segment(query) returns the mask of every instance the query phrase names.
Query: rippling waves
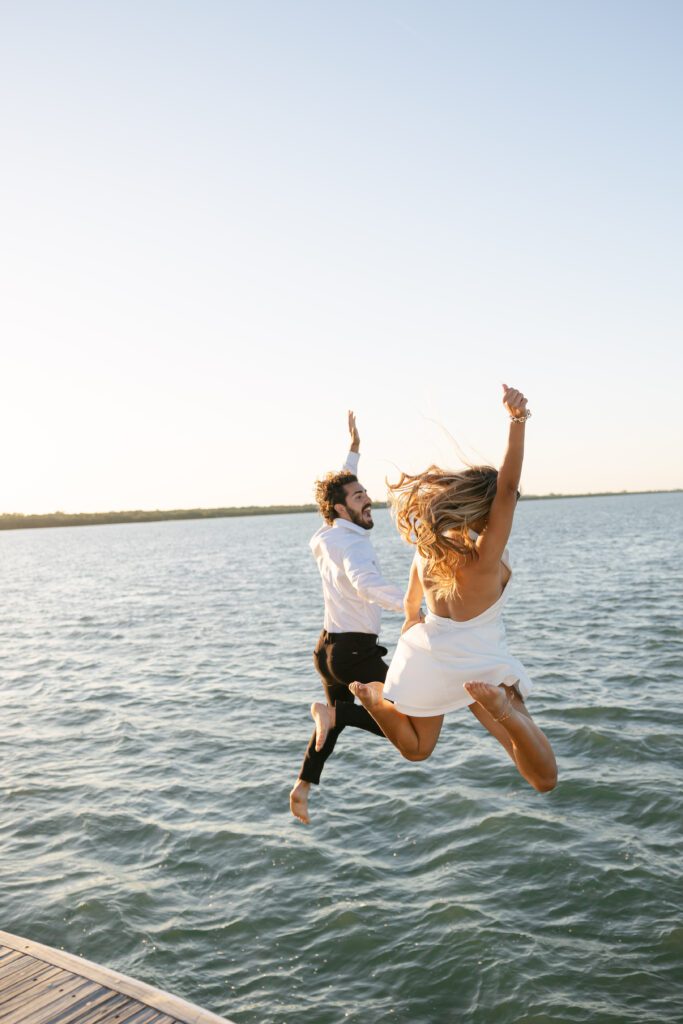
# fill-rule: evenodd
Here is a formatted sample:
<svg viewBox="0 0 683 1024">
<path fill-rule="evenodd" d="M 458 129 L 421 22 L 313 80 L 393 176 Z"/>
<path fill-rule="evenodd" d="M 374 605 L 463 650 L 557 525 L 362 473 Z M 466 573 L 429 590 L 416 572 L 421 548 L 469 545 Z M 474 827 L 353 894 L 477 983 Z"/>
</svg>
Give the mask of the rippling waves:
<svg viewBox="0 0 683 1024">
<path fill-rule="evenodd" d="M 0 533 L 2 619 L 0 626 L 1 928 L 86 956 L 211 1008 L 241 1024 L 357 1024 L 383 1020 L 411 1024 L 616 1024 L 682 1021 L 681 743 L 683 494 L 523 502 L 511 546 L 516 573 L 508 620 L 511 645 L 537 683 L 529 707 L 556 747 L 562 780 L 553 794 L 531 792 L 470 714 L 451 715 L 432 759 L 411 765 L 379 738 L 346 730 L 312 801 L 313 824 L 307 830 L 289 816 L 286 800 L 310 732 L 307 705 L 321 692 L 309 656 L 321 624 L 319 581 L 306 544 L 318 520 L 306 515 Z M 374 538 L 387 576 L 405 580 L 410 556 L 380 512 Z M 386 615 L 384 635 L 393 648 L 400 620 Z"/>
</svg>

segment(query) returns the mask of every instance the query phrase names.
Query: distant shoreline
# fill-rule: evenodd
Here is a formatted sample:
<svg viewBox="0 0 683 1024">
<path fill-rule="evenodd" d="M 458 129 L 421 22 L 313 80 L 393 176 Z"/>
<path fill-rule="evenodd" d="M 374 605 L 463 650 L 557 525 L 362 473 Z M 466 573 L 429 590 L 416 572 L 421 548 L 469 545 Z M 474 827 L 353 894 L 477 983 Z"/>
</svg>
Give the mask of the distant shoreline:
<svg viewBox="0 0 683 1024">
<path fill-rule="evenodd" d="M 191 520 L 314 512 L 317 508 L 315 504 L 295 505 L 249 506 L 203 509 L 155 510 L 143 510 L 94 513 L 66 513 L 60 512 L 40 514 L 0 513 L 0 530 L 11 530 L 115 524 L 124 524 L 181 520 Z M 529 501 L 577 498 L 612 497 L 654 494 L 683 493 L 683 488 L 667 490 L 629 491 L 573 494 L 523 495 L 521 500 Z M 386 502 L 375 502 L 374 508 L 386 508 Z"/>
</svg>

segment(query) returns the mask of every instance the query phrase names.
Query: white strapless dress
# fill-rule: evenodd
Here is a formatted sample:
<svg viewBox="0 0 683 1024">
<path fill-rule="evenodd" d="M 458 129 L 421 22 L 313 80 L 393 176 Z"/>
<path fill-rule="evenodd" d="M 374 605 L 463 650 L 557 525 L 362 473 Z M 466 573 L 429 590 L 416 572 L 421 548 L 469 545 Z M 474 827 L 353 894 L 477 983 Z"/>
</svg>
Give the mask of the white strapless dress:
<svg viewBox="0 0 683 1024">
<path fill-rule="evenodd" d="M 428 612 L 425 622 L 414 626 L 401 636 L 387 674 L 383 694 L 403 713 L 416 717 L 435 716 L 470 705 L 475 702 L 463 687 L 464 682 L 479 680 L 497 685 L 515 686 L 523 699 L 532 691 L 532 684 L 522 663 L 509 653 L 502 613 L 509 596 L 512 579 L 511 576 L 499 599 L 483 613 L 468 621 L 457 621 Z M 503 562 L 509 568 L 506 551 Z"/>
</svg>

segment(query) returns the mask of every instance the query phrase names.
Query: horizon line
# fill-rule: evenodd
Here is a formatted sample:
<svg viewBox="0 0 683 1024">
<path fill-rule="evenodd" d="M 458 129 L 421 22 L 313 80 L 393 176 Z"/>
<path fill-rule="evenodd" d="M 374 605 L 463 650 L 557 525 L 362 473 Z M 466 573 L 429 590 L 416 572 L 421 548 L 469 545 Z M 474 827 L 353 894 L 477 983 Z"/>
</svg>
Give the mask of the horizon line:
<svg viewBox="0 0 683 1024">
<path fill-rule="evenodd" d="M 306 513 L 318 511 L 316 504 L 309 503 L 300 505 L 255 505 L 208 508 L 191 508 L 168 510 L 132 510 L 68 513 L 60 511 L 48 513 L 0 513 L 0 530 L 29 529 L 74 526 L 101 525 L 199 519 L 244 517 L 249 516 Z M 660 494 L 683 493 L 683 488 L 633 491 L 588 492 L 568 494 L 551 492 L 543 495 L 521 495 L 520 500 L 524 501 L 578 498 L 612 497 Z M 387 508 L 387 502 L 376 502 L 372 504 L 376 509 Z"/>
</svg>

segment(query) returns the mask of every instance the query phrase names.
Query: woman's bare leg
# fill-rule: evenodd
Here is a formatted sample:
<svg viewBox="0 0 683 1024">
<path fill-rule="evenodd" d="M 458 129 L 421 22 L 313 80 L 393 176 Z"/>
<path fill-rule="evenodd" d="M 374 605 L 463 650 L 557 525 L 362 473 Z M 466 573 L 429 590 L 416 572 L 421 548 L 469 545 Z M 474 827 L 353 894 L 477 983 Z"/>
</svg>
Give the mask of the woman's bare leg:
<svg viewBox="0 0 683 1024">
<path fill-rule="evenodd" d="M 353 682 L 349 688 L 380 726 L 385 735 L 406 759 L 413 761 L 423 760 L 430 756 L 438 740 L 443 721 L 443 715 L 427 717 L 410 717 L 397 710 L 393 704 L 382 697 L 383 682 L 364 683 Z"/>
<path fill-rule="evenodd" d="M 511 687 L 498 686 L 481 682 L 469 682 L 464 684 L 465 689 L 477 702 L 469 707 L 478 719 L 505 748 L 522 776 L 532 787 L 541 792 L 551 791 L 557 783 L 557 765 L 550 743 L 531 717 L 517 691 Z"/>
</svg>

